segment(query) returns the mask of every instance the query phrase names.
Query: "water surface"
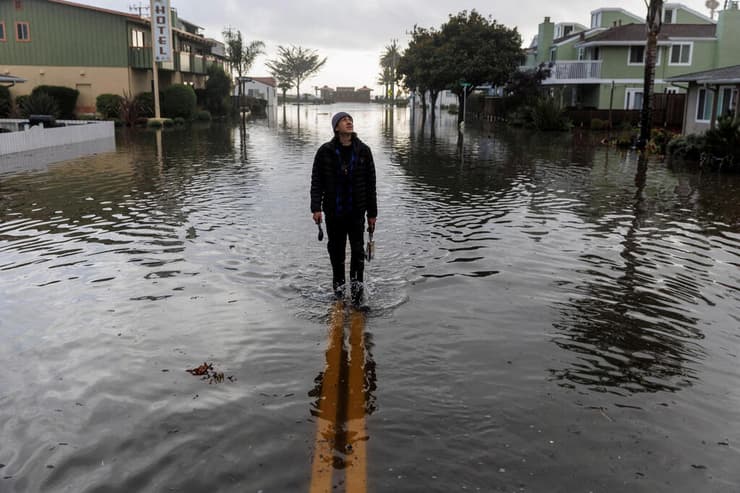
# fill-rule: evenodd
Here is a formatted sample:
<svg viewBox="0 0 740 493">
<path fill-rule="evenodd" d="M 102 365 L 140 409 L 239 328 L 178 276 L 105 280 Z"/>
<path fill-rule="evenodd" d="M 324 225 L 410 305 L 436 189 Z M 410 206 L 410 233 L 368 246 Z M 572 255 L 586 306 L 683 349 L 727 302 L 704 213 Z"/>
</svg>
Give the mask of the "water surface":
<svg viewBox="0 0 740 493">
<path fill-rule="evenodd" d="M 317 147 L 330 137 L 330 114 L 341 109 L 353 114 L 357 132 L 373 149 L 378 174 L 379 208 L 376 257 L 366 268 L 369 312 L 364 328 L 368 492 L 530 491 L 731 492 L 740 485 L 740 393 L 738 362 L 740 319 L 740 176 L 698 173 L 651 158 L 644 169 L 636 154 L 598 146 L 599 137 L 581 133 L 544 135 L 469 124 L 462 139 L 451 115 L 442 115 L 433 126 L 405 110 L 361 105 L 290 108 L 274 122 L 251 121 L 245 130 L 217 123 L 163 132 L 159 148 L 155 132 L 120 132 L 115 150 L 36 169 L 8 169 L 0 174 L 0 353 L 5 370 L 0 377 L 0 492 L 206 491 L 308 491 L 330 331 L 331 296 L 329 258 L 310 218 L 308 191 L 311 163 Z M 228 379 L 210 383 L 184 371 L 208 361 Z"/>
</svg>

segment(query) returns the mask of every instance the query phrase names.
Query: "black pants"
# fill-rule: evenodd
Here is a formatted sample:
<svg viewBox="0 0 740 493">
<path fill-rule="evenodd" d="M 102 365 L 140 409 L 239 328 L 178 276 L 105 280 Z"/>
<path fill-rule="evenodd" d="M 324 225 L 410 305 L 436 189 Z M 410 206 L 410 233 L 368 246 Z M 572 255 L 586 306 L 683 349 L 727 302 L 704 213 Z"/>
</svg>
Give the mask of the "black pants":
<svg viewBox="0 0 740 493">
<path fill-rule="evenodd" d="M 364 264 L 364 226 L 365 222 L 364 216 L 358 215 L 326 217 L 326 224 L 328 239 L 327 246 L 331 262 L 333 274 L 333 286 L 335 290 L 342 287 L 345 283 L 345 258 L 346 244 L 348 237 L 351 249 L 350 268 L 350 279 L 353 285 L 363 282 Z"/>
</svg>

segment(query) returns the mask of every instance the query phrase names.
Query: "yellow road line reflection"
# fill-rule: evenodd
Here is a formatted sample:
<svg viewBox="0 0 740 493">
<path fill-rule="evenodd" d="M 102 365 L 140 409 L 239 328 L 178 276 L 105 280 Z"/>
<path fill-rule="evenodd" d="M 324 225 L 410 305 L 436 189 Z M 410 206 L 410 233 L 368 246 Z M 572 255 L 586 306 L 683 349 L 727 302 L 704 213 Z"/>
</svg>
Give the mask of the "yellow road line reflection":
<svg viewBox="0 0 740 493">
<path fill-rule="evenodd" d="M 346 464 L 346 493 L 365 493 L 367 486 L 366 451 L 365 395 L 364 382 L 364 374 L 365 358 L 363 340 L 363 333 L 365 318 L 364 314 L 353 309 L 350 318 L 350 334 L 349 338 L 350 350 L 349 373 L 348 384 L 349 382 L 347 409 L 346 448 L 347 453 Z"/>
<path fill-rule="evenodd" d="M 326 366 L 321 385 L 321 395 L 319 405 L 312 472 L 310 493 L 330 493 L 332 489 L 332 480 L 335 442 L 337 433 L 337 418 L 340 369 L 344 334 L 344 310 L 342 302 L 338 302 L 335 306 L 332 313 L 328 347 L 326 353 Z"/>
</svg>

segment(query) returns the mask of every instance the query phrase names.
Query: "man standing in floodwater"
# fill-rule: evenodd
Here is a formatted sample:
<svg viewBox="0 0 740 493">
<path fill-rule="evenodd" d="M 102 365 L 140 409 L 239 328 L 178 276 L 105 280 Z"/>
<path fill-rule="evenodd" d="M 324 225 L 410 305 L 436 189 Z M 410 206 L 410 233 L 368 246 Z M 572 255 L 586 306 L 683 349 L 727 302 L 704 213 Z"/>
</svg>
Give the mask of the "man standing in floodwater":
<svg viewBox="0 0 740 493">
<path fill-rule="evenodd" d="M 322 210 L 325 215 L 328 238 L 327 246 L 333 271 L 333 290 L 338 299 L 343 298 L 346 290 L 345 267 L 346 242 L 349 237 L 351 251 L 350 268 L 350 285 L 352 302 L 359 306 L 363 295 L 364 253 L 363 249 L 365 218 L 367 214 L 368 232 L 374 231 L 377 215 L 376 178 L 374 162 L 370 148 L 360 140 L 354 130 L 352 117 L 347 112 L 338 112 L 332 118 L 333 139 L 323 144 L 316 153 L 312 171 L 310 196 L 313 219 L 319 225 L 322 221 Z"/>
</svg>

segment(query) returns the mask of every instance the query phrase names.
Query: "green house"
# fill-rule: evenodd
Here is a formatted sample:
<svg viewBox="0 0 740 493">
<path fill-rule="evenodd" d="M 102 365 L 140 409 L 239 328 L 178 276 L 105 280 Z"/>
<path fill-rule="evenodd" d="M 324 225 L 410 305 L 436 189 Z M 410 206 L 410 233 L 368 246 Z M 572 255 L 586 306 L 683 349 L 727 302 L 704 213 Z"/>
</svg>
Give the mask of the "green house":
<svg viewBox="0 0 740 493">
<path fill-rule="evenodd" d="M 95 112 L 95 99 L 99 94 L 108 93 L 134 95 L 152 90 L 152 56 L 150 19 L 136 15 L 59 0 L 0 0 L 0 75 L 14 74 L 28 81 L 11 89 L 13 96 L 26 94 L 39 85 L 58 85 L 75 88 L 80 92 L 77 113 Z M 197 88 L 205 87 L 207 65 L 213 63 L 223 64 L 223 44 L 202 35 L 198 26 L 179 18 L 176 9 L 171 10 L 173 61 L 158 63 L 160 88 L 176 83 L 190 84 Z"/>
<path fill-rule="evenodd" d="M 646 31 L 644 18 L 618 8 L 604 8 L 591 11 L 591 23 L 589 28 L 573 23 L 553 24 L 548 17 L 540 24 L 537 36 L 527 51 L 526 70 L 545 64 L 550 68 L 550 76 L 542 83 L 561 96 L 564 106 L 604 109 L 638 109 L 642 108 Z M 679 3 L 666 3 L 662 13 L 662 25 L 658 40 L 654 91 L 658 93 L 684 93 L 687 87 L 672 84 L 668 79 L 683 74 L 740 64 L 740 13 L 735 2 L 726 2 L 727 8 L 720 11 L 716 21 Z M 567 33 L 558 37 L 557 26 L 573 25 Z"/>
</svg>

